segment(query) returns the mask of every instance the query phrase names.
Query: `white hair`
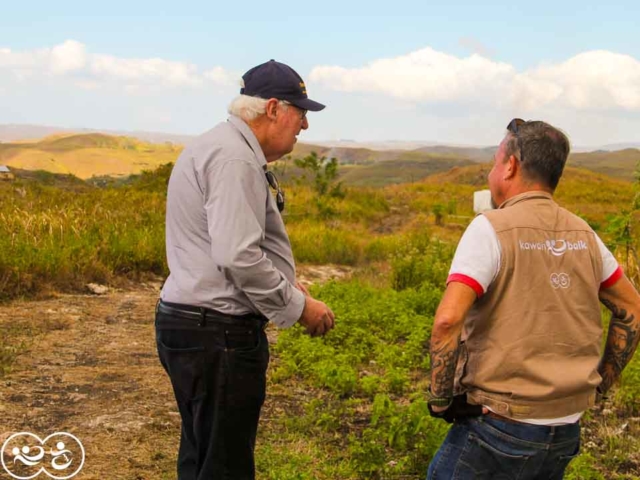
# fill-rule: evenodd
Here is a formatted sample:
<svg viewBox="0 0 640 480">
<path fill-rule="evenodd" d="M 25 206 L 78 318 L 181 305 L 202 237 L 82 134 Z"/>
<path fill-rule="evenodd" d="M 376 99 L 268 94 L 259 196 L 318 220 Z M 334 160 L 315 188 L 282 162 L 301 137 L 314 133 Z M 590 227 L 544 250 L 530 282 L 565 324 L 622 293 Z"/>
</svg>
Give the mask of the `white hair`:
<svg viewBox="0 0 640 480">
<path fill-rule="evenodd" d="M 267 99 L 240 94 L 230 104 L 228 108 L 228 113 L 239 117 L 246 122 L 254 120 L 259 116 L 265 114 L 266 109 Z M 279 100 L 279 106 L 286 111 L 288 103 L 282 100 Z"/>
</svg>

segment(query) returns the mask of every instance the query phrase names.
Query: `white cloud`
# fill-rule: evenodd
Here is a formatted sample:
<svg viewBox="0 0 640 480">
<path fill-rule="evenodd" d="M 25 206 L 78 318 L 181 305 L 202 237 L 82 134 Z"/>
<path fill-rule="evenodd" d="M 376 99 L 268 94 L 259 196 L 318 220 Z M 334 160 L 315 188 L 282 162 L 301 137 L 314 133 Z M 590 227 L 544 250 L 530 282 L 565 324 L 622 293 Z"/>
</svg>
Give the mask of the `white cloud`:
<svg viewBox="0 0 640 480">
<path fill-rule="evenodd" d="M 592 51 L 577 55 L 562 63 L 545 65 L 519 73 L 512 65 L 491 60 L 477 54 L 464 58 L 455 57 L 428 47 L 409 54 L 393 58 L 376 60 L 363 67 L 349 69 L 338 66 L 318 66 L 311 71 L 310 80 L 339 91 L 379 93 L 400 99 L 418 102 L 461 102 L 484 103 L 501 107 L 533 109 L 549 105 L 584 110 L 619 109 L 640 110 L 640 61 L 630 56 L 606 51 Z"/>
<path fill-rule="evenodd" d="M 579 109 L 603 109 L 615 107 L 630 110 L 640 110 L 640 61 L 630 56 L 606 51 L 600 50 L 581 53 L 558 65 L 550 65 L 539 67 L 530 73 L 531 77 L 540 81 L 555 84 L 561 91 L 556 98 L 560 98 L 570 106 Z"/>
<path fill-rule="evenodd" d="M 195 65 L 181 62 L 168 61 L 159 58 L 147 59 L 125 59 L 107 55 L 94 55 L 91 60 L 89 69 L 91 73 L 97 77 L 111 77 L 115 79 L 144 83 L 157 81 L 172 86 L 195 86 L 200 84 L 202 80 Z"/>
<path fill-rule="evenodd" d="M 382 93 L 406 100 L 429 101 L 456 101 L 468 99 L 506 84 L 515 74 L 513 67 L 507 64 L 495 62 L 475 54 L 463 59 L 437 51 L 430 47 L 406 55 L 390 59 L 377 60 L 362 68 L 348 69 L 336 66 L 321 66 L 313 69 L 310 76 L 311 81 L 318 82 L 342 91 L 358 91 Z"/>
<path fill-rule="evenodd" d="M 72 40 L 68 40 L 63 43 L 52 48 L 50 55 L 51 67 L 51 71 L 56 74 L 64 74 L 70 72 L 81 70 L 85 66 L 87 59 L 86 49 L 84 45 L 79 42 Z"/>
<path fill-rule="evenodd" d="M 84 89 L 95 89 L 108 84 L 120 86 L 128 93 L 141 92 L 150 85 L 155 89 L 162 87 L 198 87 L 209 81 L 223 85 L 229 84 L 230 74 L 221 67 L 216 67 L 202 74 L 196 65 L 186 62 L 172 61 L 159 58 L 122 58 L 110 55 L 88 53 L 85 45 L 75 40 L 68 40 L 54 47 L 22 52 L 15 52 L 8 48 L 0 48 L 0 71 L 6 70 L 18 79 L 42 76 L 69 77 L 74 85 Z"/>
<path fill-rule="evenodd" d="M 223 68 L 218 66 L 213 68 L 209 70 L 204 73 L 204 77 L 216 84 L 224 86 L 235 86 L 237 83 L 237 78 L 240 75 L 236 75 L 228 71 Z"/>
<path fill-rule="evenodd" d="M 46 69 L 48 57 L 48 49 L 35 50 L 30 52 L 15 52 L 8 48 L 2 48 L 0 51 L 0 69 L 5 69 L 19 78 L 32 75 L 34 70 L 41 66 L 42 70 Z"/>
</svg>

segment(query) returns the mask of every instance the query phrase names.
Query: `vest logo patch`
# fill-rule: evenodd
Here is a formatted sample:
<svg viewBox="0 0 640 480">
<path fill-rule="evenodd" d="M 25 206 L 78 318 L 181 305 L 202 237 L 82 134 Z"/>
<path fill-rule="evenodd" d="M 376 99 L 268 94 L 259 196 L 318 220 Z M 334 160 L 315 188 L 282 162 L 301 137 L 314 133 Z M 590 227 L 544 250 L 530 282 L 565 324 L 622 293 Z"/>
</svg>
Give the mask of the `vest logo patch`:
<svg viewBox="0 0 640 480">
<path fill-rule="evenodd" d="M 564 273 L 552 273 L 550 277 L 551 286 L 555 289 L 561 288 L 565 289 L 570 287 L 570 278 L 568 274 Z"/>
<path fill-rule="evenodd" d="M 547 240 L 543 242 L 528 242 L 519 240 L 519 245 L 521 250 L 539 250 L 546 251 L 555 256 L 563 256 L 567 251 L 580 250 L 588 250 L 588 246 L 586 242 L 581 240 L 574 242 L 569 242 L 565 240 Z"/>
</svg>

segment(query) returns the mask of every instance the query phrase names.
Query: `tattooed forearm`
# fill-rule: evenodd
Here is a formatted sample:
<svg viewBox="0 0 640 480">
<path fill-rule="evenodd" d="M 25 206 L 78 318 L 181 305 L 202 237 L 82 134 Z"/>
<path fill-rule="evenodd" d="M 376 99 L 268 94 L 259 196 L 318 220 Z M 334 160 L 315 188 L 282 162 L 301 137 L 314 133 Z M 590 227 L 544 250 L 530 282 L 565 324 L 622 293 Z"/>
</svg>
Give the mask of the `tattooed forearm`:
<svg viewBox="0 0 640 480">
<path fill-rule="evenodd" d="M 433 395 L 440 397 L 449 397 L 453 396 L 454 379 L 459 353 L 459 347 L 460 343 L 458 337 L 455 342 L 447 342 L 437 343 L 432 341 L 430 354 L 431 360 L 431 391 Z"/>
<path fill-rule="evenodd" d="M 618 319 L 624 323 L 628 324 L 632 323 L 635 318 L 634 315 L 627 315 L 627 311 L 624 309 L 619 307 L 609 300 L 607 299 L 601 299 L 601 302 L 611 311 L 612 315 L 612 319 Z"/>
<path fill-rule="evenodd" d="M 603 299 L 602 302 L 612 313 L 604 354 L 599 366 L 599 372 L 603 379 L 599 389 L 603 393 L 607 392 L 619 377 L 622 371 L 631 359 L 640 339 L 638 322 L 636 322 L 634 314 L 628 314 L 626 310 L 616 305 L 609 300 Z"/>
</svg>

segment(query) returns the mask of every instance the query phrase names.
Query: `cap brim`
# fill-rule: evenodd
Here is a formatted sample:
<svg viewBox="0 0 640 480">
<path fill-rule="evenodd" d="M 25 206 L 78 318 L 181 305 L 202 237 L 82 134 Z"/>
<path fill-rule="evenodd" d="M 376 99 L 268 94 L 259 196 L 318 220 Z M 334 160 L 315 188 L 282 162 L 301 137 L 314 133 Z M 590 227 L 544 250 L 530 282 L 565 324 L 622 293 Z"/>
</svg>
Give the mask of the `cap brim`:
<svg viewBox="0 0 640 480">
<path fill-rule="evenodd" d="M 322 111 L 326 106 L 322 104 L 307 98 L 308 99 L 303 99 L 287 100 L 292 104 L 302 109 L 310 111 Z"/>
</svg>

